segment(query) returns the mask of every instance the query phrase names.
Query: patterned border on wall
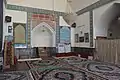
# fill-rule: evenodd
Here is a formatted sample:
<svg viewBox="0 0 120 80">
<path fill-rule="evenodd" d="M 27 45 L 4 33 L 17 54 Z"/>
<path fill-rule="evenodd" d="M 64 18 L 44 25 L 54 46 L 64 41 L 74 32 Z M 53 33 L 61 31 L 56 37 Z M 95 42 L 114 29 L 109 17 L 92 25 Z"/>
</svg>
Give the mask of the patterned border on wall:
<svg viewBox="0 0 120 80">
<path fill-rule="evenodd" d="M 77 15 L 80 15 L 84 13 L 92 10 L 96 8 L 100 7 L 113 1 L 116 1 L 114 0 L 99 0 L 101 1 L 96 1 L 98 2 L 94 3 L 91 5 L 76 12 Z"/>
<path fill-rule="evenodd" d="M 51 14 L 52 16 L 53 12 L 52 10 L 48 10 L 36 8 L 28 7 L 15 5 L 7 4 L 7 9 L 13 10 L 22 11 L 34 13 L 43 14 Z M 63 12 L 54 11 L 54 14 L 61 16 L 65 16 L 67 14 Z"/>
<path fill-rule="evenodd" d="M 31 15 L 34 14 L 42 14 L 53 15 L 53 11 L 52 10 L 48 10 L 35 8 L 28 7 L 20 6 L 15 5 L 7 4 L 7 9 L 12 10 L 23 11 L 27 12 L 27 26 L 28 24 L 27 29 L 28 33 L 25 35 L 28 35 L 27 41 L 29 42 L 27 42 L 28 48 L 30 48 L 31 42 L 30 43 L 31 39 L 31 26 L 30 28 L 31 20 Z M 60 37 L 59 23 L 59 16 L 66 16 L 67 14 L 67 13 L 55 11 L 54 13 L 56 17 L 56 47 L 58 42 L 59 43 L 60 42 L 59 35 Z"/>
<path fill-rule="evenodd" d="M 32 14 L 35 14 L 33 13 L 27 12 L 27 36 L 28 34 L 27 42 L 28 40 L 27 44 L 28 48 L 31 48 L 31 25 L 30 27 L 31 23 Z M 60 36 L 59 22 L 59 16 L 57 15 L 55 15 L 56 25 L 56 47 L 59 42 L 60 40 L 59 36 Z"/>
<path fill-rule="evenodd" d="M 56 46 L 58 46 L 57 43 L 61 42 L 60 41 L 60 33 L 59 20 L 59 16 L 56 18 Z"/>
<path fill-rule="evenodd" d="M 31 19 L 32 13 L 29 13 L 28 11 L 27 16 L 27 47 L 30 48 L 31 48 Z"/>
<path fill-rule="evenodd" d="M 90 47 L 93 47 L 93 11 L 90 11 L 89 13 L 90 17 L 89 21 L 90 19 Z"/>
</svg>

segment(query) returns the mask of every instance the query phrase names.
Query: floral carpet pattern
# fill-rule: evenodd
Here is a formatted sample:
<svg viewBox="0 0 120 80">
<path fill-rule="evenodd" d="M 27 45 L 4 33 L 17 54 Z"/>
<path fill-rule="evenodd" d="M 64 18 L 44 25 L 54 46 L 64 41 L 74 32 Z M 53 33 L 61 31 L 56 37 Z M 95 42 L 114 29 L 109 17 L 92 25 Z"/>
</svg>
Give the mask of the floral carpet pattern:
<svg viewBox="0 0 120 80">
<path fill-rule="evenodd" d="M 107 80 L 120 80 L 120 66 L 113 64 L 101 62 L 89 60 L 83 59 L 76 57 L 72 57 L 68 58 L 65 58 L 59 59 L 65 61 L 72 66 L 78 68 L 92 73 L 100 76 L 106 79 Z"/>
<path fill-rule="evenodd" d="M 28 61 L 27 64 L 28 65 L 30 69 L 28 70 L 20 71 L 16 71 L 0 73 L 0 80 L 32 80 L 34 77 L 34 80 L 120 80 L 120 66 L 118 65 L 102 62 L 95 61 L 84 59 L 77 57 L 70 57 L 68 58 L 64 58 L 54 59 L 56 58 L 46 60 L 36 61 Z M 33 78 L 31 78 L 31 77 L 32 74 Z M 31 76 L 30 73 L 29 72 L 31 72 Z"/>
<path fill-rule="evenodd" d="M 90 73 L 81 69 L 77 68 L 74 67 L 70 65 L 66 62 L 62 60 L 58 60 L 55 59 L 51 60 L 45 60 L 39 61 L 27 62 L 27 63 L 31 69 L 31 71 L 35 79 L 36 80 L 106 80 L 106 79 L 96 75 Z"/>
<path fill-rule="evenodd" d="M 30 73 L 23 71 L 25 72 L 21 71 L 16 71 L 12 72 L 8 72 L 2 73 L 4 72 L 0 73 L 0 80 L 31 80 L 33 79 L 29 76 L 31 75 L 27 75 Z"/>
</svg>

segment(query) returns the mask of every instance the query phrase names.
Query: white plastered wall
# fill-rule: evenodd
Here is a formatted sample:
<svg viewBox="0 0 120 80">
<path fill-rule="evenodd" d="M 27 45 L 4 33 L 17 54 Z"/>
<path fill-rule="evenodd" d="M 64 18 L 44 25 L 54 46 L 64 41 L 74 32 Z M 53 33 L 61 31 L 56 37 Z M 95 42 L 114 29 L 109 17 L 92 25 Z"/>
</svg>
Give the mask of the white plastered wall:
<svg viewBox="0 0 120 80">
<path fill-rule="evenodd" d="M 74 34 L 79 34 L 79 37 L 81 37 L 84 36 L 84 33 L 90 33 L 90 17 L 89 17 L 89 12 L 87 12 L 79 16 L 78 17 L 76 21 L 76 23 L 77 25 L 75 29 L 75 33 Z M 74 47 L 90 47 L 90 43 L 88 42 L 86 43 L 86 42 L 78 42 L 78 43 L 75 43 Z M 81 33 L 82 32 L 82 33 Z M 90 35 L 90 34 L 89 34 Z M 90 38 L 89 39 L 90 39 Z M 90 41 L 90 40 L 89 40 Z"/>
<path fill-rule="evenodd" d="M 107 4 L 101 7 L 94 10 L 93 13 L 93 19 L 94 33 L 94 38 L 96 38 L 96 36 L 107 36 L 106 27 L 102 26 L 101 22 L 101 18 L 102 16 L 105 12 L 107 10 L 114 4 L 112 3 L 108 3 L 110 4 Z M 108 15 L 109 15 L 109 14 L 108 13 Z"/>
<path fill-rule="evenodd" d="M 105 26 L 106 23 L 114 16 L 114 12 L 116 12 L 113 7 L 113 4 L 116 3 L 120 3 L 120 1 L 119 0 L 115 0 L 117 1 L 114 1 L 108 4 L 102 6 L 93 10 L 93 21 L 94 35 L 93 34 L 94 38 L 95 39 L 96 39 L 96 36 L 108 37 L 107 36 L 108 31 L 107 33 L 108 30 L 109 25 L 108 27 L 108 25 Z M 108 19 L 104 17 L 109 16 Z M 94 39 L 94 48 L 95 46 L 95 41 Z M 111 13 L 110 10 L 113 10 Z"/>
<path fill-rule="evenodd" d="M 7 9 L 6 12 L 6 16 L 11 16 L 12 18 L 12 22 L 19 23 L 26 23 L 27 21 L 27 12 L 20 11 L 10 10 Z"/>
<path fill-rule="evenodd" d="M 3 20 L 4 18 L 3 22 L 4 20 L 4 29 L 3 27 L 4 31 L 4 35 L 10 35 L 12 34 L 8 34 L 8 26 L 13 26 L 13 22 L 18 23 L 26 23 L 27 21 L 27 13 L 25 12 L 17 11 L 5 9 L 4 14 Z M 5 16 L 11 16 L 12 17 L 12 21 L 10 23 L 6 23 L 5 20 Z"/>
<path fill-rule="evenodd" d="M 26 25 L 27 21 L 27 12 L 19 11 L 11 10 L 5 9 L 4 19 L 5 22 L 5 15 L 6 16 L 11 16 L 12 17 L 12 21 L 10 23 L 6 23 L 6 21 L 4 24 L 4 35 L 13 35 L 13 33 L 8 33 L 8 26 L 12 26 L 13 28 L 13 23 L 25 23 Z M 20 47 L 16 46 L 16 48 L 26 48 L 26 46 L 20 45 L 18 46 Z"/>
<path fill-rule="evenodd" d="M 120 3 L 120 1 L 115 1 L 113 2 L 112 2 L 103 6 L 98 8 L 93 11 L 93 19 L 94 33 L 94 38 L 96 38 L 96 36 L 105 36 L 106 37 L 107 36 L 107 32 L 108 26 L 107 27 L 103 26 L 102 27 L 103 22 L 107 22 L 107 19 L 103 19 L 105 20 L 101 22 L 102 15 L 103 17 L 106 12 L 107 14 L 107 10 L 108 11 L 113 7 L 111 6 L 115 3 Z M 113 15 L 114 17 L 114 10 L 113 13 L 110 13 L 104 16 L 109 16 L 109 17 L 108 21 L 112 16 Z"/>
<path fill-rule="evenodd" d="M 3 2 L 3 43 L 4 45 L 4 40 L 6 33 L 7 35 L 7 30 L 5 26 L 6 26 L 5 21 L 5 15 L 6 9 L 5 8 L 5 4 Z M 2 48 L 4 48 L 3 46 Z"/>
</svg>

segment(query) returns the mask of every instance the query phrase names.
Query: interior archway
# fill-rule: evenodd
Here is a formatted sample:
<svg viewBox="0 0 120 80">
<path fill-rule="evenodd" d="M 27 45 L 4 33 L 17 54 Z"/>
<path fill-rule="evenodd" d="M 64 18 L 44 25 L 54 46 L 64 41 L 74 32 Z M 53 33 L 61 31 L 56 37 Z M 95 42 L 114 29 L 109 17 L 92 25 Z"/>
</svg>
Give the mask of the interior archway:
<svg viewBox="0 0 120 80">
<path fill-rule="evenodd" d="M 51 27 L 51 26 L 44 22 L 41 23 L 35 27 L 32 31 L 32 37 L 31 35 L 32 39 L 31 37 L 31 43 L 32 47 L 54 47 L 55 45 L 55 32 Z"/>
<path fill-rule="evenodd" d="M 118 3 L 114 3 L 111 7 L 104 12 L 101 17 L 99 22 L 99 26 L 98 24 L 99 28 L 96 30 L 98 30 L 100 34 L 99 35 L 104 37 L 111 38 L 115 38 L 120 35 L 117 35 L 119 34 L 115 32 L 117 31 L 120 32 L 120 31 L 118 31 L 119 29 L 118 25 L 117 27 L 118 23 L 119 19 L 118 19 L 120 16 L 120 9 L 119 11 L 120 7 L 120 4 Z"/>
<path fill-rule="evenodd" d="M 15 35 L 14 43 L 17 44 L 25 44 L 25 30 L 24 26 L 23 26 L 19 24 L 17 26 L 13 26 L 15 27 L 14 30 L 14 37 Z"/>
</svg>

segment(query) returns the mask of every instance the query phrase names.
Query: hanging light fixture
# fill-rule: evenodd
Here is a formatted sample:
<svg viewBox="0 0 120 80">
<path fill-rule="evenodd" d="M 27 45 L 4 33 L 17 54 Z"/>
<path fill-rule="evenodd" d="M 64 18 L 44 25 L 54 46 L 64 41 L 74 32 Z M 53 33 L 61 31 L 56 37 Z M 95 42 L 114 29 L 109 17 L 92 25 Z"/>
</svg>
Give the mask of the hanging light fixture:
<svg viewBox="0 0 120 80">
<path fill-rule="evenodd" d="M 71 7 L 72 6 L 71 3 L 72 5 L 72 0 L 67 0 L 67 4 L 66 11 L 67 14 L 63 17 L 66 22 L 70 25 L 72 25 L 76 19 L 77 18 L 77 14 L 75 13 Z"/>
</svg>

